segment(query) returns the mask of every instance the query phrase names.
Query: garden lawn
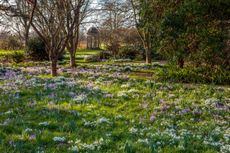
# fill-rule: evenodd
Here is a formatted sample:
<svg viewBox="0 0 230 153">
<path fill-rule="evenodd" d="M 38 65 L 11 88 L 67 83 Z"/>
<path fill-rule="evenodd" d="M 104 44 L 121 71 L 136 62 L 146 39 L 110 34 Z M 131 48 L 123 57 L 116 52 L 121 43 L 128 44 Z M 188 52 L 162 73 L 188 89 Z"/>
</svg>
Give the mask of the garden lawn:
<svg viewBox="0 0 230 153">
<path fill-rule="evenodd" d="M 95 55 L 101 52 L 101 50 L 97 50 L 85 49 L 78 49 L 76 53 L 76 62 L 79 63 L 85 63 L 84 59 L 86 56 Z M 65 59 L 68 60 L 69 58 L 69 54 L 68 52 L 65 56 Z"/>
<path fill-rule="evenodd" d="M 181 153 L 215 153 L 219 152 L 230 153 L 230 117 L 229 113 L 230 103 L 230 87 L 226 86 L 217 86 L 197 84 L 186 84 L 162 82 L 135 77 L 131 77 L 134 72 L 142 71 L 154 73 L 155 65 L 118 63 L 109 65 L 103 64 L 80 64 L 74 71 L 70 69 L 59 69 L 60 77 L 54 78 L 49 76 L 49 68 L 44 66 L 42 67 L 20 67 L 16 69 L 10 68 L 0 68 L 0 152 L 18 152 L 22 153 L 37 152 L 65 152 L 132 153 L 137 152 L 142 153 L 157 152 L 172 153 L 176 152 Z"/>
</svg>

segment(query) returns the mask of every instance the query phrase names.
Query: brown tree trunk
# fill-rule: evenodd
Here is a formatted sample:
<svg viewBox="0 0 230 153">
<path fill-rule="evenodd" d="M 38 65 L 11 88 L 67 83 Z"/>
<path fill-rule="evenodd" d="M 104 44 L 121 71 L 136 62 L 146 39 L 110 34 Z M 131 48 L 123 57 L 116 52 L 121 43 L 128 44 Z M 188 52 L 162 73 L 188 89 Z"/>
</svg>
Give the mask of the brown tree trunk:
<svg viewBox="0 0 230 153">
<path fill-rule="evenodd" d="M 70 57 L 70 66 L 71 68 L 75 68 L 76 66 L 76 61 L 75 63 L 76 55 L 76 47 L 74 42 L 74 38 L 73 37 L 69 38 L 72 40 L 70 42 L 67 46 L 67 50 L 69 51 Z"/>
<path fill-rule="evenodd" d="M 27 25 L 27 19 L 25 19 L 24 22 L 25 26 L 24 39 L 24 47 L 28 47 L 29 35 L 30 25 Z"/>
<path fill-rule="evenodd" d="M 57 76 L 57 60 L 55 59 L 51 59 L 51 74 L 53 77 Z"/>
<path fill-rule="evenodd" d="M 147 45 L 145 46 L 146 58 L 146 64 L 151 64 L 152 63 L 151 50 L 149 46 Z"/>
<path fill-rule="evenodd" d="M 24 46 L 27 47 L 28 47 L 28 45 L 29 33 L 27 31 L 25 34 Z"/>
<path fill-rule="evenodd" d="M 76 60 L 75 56 L 76 58 L 75 53 L 76 52 L 70 52 L 70 64 L 71 68 L 75 68 L 76 66 L 75 58 Z"/>
<path fill-rule="evenodd" d="M 184 68 L 184 63 L 185 63 L 183 58 L 179 58 L 178 61 L 179 68 Z"/>
</svg>

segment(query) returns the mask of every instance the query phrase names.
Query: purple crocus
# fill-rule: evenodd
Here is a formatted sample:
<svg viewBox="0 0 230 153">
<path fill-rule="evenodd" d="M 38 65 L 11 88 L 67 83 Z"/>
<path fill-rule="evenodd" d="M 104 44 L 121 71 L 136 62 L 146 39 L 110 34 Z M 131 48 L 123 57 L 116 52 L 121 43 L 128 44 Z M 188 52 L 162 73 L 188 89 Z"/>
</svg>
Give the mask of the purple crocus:
<svg viewBox="0 0 230 153">
<path fill-rule="evenodd" d="M 190 109 L 183 109 L 181 112 L 181 114 L 186 114 L 190 112 Z"/>
<path fill-rule="evenodd" d="M 155 121 L 156 117 L 153 115 L 151 116 L 150 117 L 150 121 Z"/>
</svg>

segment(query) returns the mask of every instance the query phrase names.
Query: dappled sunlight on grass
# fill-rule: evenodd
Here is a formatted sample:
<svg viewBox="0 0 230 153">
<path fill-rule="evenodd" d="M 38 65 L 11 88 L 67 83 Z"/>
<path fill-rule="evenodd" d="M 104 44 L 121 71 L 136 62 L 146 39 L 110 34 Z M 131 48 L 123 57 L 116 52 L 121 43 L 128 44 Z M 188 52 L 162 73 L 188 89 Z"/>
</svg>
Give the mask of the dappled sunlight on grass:
<svg viewBox="0 0 230 153">
<path fill-rule="evenodd" d="M 187 84 L 163 82 L 147 79 L 150 74 L 154 73 L 155 68 L 161 68 L 155 64 L 151 65 L 130 63 L 116 63 L 107 65 L 99 64 L 80 64 L 75 71 L 67 68 L 58 70 L 63 75 L 55 78 L 49 75 L 47 68 L 26 67 L 28 68 L 19 67 L 19 69 L 7 68 L 0 71 L 0 102 L 1 106 L 0 111 L 0 152 L 36 152 L 40 151 L 49 152 L 71 152 L 77 147 L 80 152 L 125 152 L 127 146 L 132 148 L 137 152 L 158 152 L 169 148 L 173 151 L 178 150 L 181 152 L 202 152 L 208 150 L 215 152 L 219 152 L 224 147 L 228 147 L 229 141 L 228 137 L 229 121 L 228 111 L 230 106 L 229 88 L 210 85 L 195 84 L 187 85 Z M 129 76 L 135 74 L 136 78 Z M 142 78 L 138 73 L 141 73 Z"/>
<path fill-rule="evenodd" d="M 18 52 L 23 53 L 25 51 L 21 50 L 0 50 L 0 56 L 10 54 L 14 54 L 14 52 Z"/>
</svg>

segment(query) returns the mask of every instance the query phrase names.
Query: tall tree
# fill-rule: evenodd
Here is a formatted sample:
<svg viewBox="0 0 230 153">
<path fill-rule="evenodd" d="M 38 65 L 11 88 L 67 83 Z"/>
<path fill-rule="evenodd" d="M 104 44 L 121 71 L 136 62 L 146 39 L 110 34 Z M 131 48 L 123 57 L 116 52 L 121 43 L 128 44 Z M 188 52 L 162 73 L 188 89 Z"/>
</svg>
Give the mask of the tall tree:
<svg viewBox="0 0 230 153">
<path fill-rule="evenodd" d="M 102 39 L 107 46 L 109 50 L 113 52 L 113 53 L 115 57 L 117 53 L 121 44 L 120 41 L 121 41 L 122 33 L 122 29 L 127 28 L 133 26 L 131 15 L 132 15 L 131 10 L 132 10 L 130 4 L 128 0 L 101 0 L 100 3 L 101 10 L 100 21 L 101 36 L 106 39 Z"/>
<path fill-rule="evenodd" d="M 145 51 L 146 59 L 146 63 L 148 64 L 152 62 L 152 52 L 151 45 L 152 47 L 151 35 L 152 37 L 151 31 L 152 31 L 154 27 L 151 24 L 151 23 L 153 19 L 151 19 L 151 15 L 154 13 L 151 7 L 151 0 L 130 0 L 132 6 L 136 27 L 141 38 Z"/>
<path fill-rule="evenodd" d="M 85 18 L 87 17 L 87 14 L 89 10 L 89 4 L 90 0 L 70 0 L 68 6 L 68 12 L 66 20 L 67 24 L 65 25 L 67 26 L 66 29 L 69 33 L 69 39 L 67 44 L 67 48 L 70 54 L 70 65 L 72 68 L 76 67 L 76 61 L 75 63 L 76 55 L 76 51 L 78 46 L 80 34 L 79 32 L 80 30 L 80 26 Z M 73 21 L 75 21 L 74 24 L 74 26 L 72 26 Z"/>
<path fill-rule="evenodd" d="M 70 31 L 75 25 L 77 21 L 76 15 L 72 20 L 68 20 L 68 26 L 67 25 L 67 17 L 69 17 L 71 11 L 72 11 L 77 14 L 77 9 L 73 6 L 70 11 L 71 0 L 44 0 L 42 1 L 38 1 L 33 13 L 32 11 L 31 16 L 31 24 L 36 33 L 39 35 L 46 45 L 46 48 L 49 55 L 49 58 L 51 62 L 51 72 L 52 76 L 57 76 L 57 66 L 58 58 L 62 55 L 69 40 L 69 37 L 71 32 Z M 69 27 L 68 28 L 66 31 L 66 27 Z M 31 2 L 34 4 L 34 1 Z"/>
<path fill-rule="evenodd" d="M 226 0 L 209 0 L 205 1 L 193 0 L 194 1 L 187 0 L 182 1 L 172 1 L 167 3 L 164 7 L 166 11 L 165 12 L 161 22 L 161 42 L 159 46 L 159 51 L 164 55 L 171 61 L 178 64 L 179 68 L 183 68 L 186 61 L 196 64 L 196 66 L 200 66 L 203 64 L 207 66 L 221 65 L 226 67 L 229 63 L 230 51 L 224 50 L 226 43 L 227 39 L 229 24 L 225 24 L 230 20 L 230 2 Z"/>
<path fill-rule="evenodd" d="M 29 37 L 30 25 L 30 18 L 29 18 L 32 7 L 29 6 L 31 6 L 31 2 L 35 2 L 36 1 L 22 0 L 6 0 L 1 2 L 0 5 L 0 11 L 2 12 L 2 16 L 4 19 L 5 26 L 11 27 L 11 31 L 12 30 L 17 33 L 24 44 L 24 46 L 27 46 Z"/>
</svg>

